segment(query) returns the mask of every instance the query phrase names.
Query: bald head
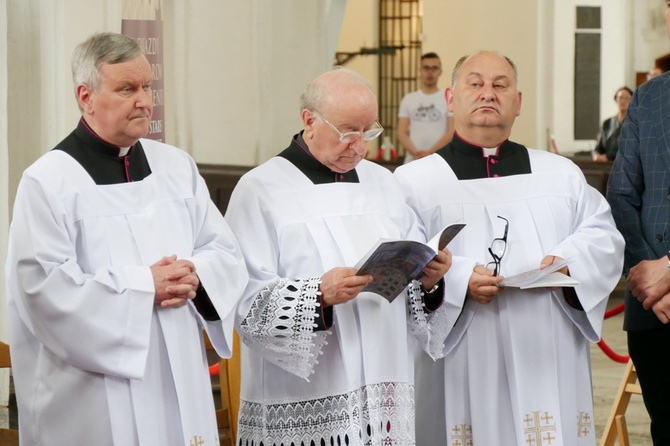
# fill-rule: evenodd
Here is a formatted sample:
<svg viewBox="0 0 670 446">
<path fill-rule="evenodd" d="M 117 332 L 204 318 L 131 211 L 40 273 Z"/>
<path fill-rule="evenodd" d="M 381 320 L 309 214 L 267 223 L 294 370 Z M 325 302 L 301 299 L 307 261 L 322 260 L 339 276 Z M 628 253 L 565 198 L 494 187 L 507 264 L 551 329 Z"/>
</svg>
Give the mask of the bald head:
<svg viewBox="0 0 670 446">
<path fill-rule="evenodd" d="M 374 101 L 376 107 L 376 96 L 369 82 L 354 71 L 344 68 L 336 68 L 317 77 L 307 85 L 300 98 L 300 110 L 315 110 L 325 113 L 329 112 L 328 108 L 334 106 L 342 102 L 347 92 L 355 91 L 363 94 L 365 101 Z"/>
</svg>

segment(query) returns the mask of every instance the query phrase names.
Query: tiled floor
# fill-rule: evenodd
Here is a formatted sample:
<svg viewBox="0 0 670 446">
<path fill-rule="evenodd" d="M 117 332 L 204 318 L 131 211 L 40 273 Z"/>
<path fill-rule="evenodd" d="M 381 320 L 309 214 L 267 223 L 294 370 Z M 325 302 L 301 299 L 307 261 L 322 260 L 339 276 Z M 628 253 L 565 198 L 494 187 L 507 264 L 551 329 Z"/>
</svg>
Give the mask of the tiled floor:
<svg viewBox="0 0 670 446">
<path fill-rule="evenodd" d="M 603 353 L 597 345 L 593 344 L 591 348 L 592 370 L 595 410 L 595 424 L 597 437 L 600 441 L 623 375 L 626 365 L 615 362 Z M 651 446 L 652 444 L 649 433 L 649 418 L 642 401 L 641 396 L 633 395 L 625 415 L 629 434 L 630 444 L 634 446 Z M 627 355 L 626 334 L 622 329 L 623 315 L 621 314 L 605 320 L 602 337 L 613 350 L 620 355 Z M 608 308 L 614 308 L 623 302 L 621 298 L 613 298 L 608 304 Z"/>
</svg>

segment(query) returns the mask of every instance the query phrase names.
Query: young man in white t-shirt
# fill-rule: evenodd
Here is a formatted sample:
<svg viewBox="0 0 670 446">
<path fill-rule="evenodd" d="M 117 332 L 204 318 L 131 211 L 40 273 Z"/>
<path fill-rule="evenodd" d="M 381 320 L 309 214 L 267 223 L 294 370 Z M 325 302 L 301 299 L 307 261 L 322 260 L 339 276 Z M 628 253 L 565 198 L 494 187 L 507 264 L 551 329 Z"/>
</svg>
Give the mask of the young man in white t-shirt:
<svg viewBox="0 0 670 446">
<path fill-rule="evenodd" d="M 451 116 L 447 109 L 446 101 L 442 91 L 438 86 L 438 79 L 442 73 L 441 62 L 438 55 L 433 52 L 424 54 L 421 58 L 420 73 L 421 88 L 404 96 L 399 107 L 397 130 L 397 139 L 405 149 L 404 163 L 427 156 L 450 142 L 453 134 L 453 124 Z"/>
</svg>

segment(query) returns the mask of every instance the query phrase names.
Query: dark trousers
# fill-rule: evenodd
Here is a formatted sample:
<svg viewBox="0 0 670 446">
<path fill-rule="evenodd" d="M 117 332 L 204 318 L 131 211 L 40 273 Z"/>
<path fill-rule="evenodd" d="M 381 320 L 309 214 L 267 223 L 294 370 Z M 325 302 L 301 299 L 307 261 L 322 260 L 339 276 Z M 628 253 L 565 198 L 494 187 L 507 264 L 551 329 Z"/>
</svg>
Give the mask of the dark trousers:
<svg viewBox="0 0 670 446">
<path fill-rule="evenodd" d="M 662 325 L 650 330 L 628 332 L 628 349 L 636 369 L 643 396 L 644 403 L 651 419 L 651 434 L 654 446 L 670 446 L 670 325 Z"/>
</svg>

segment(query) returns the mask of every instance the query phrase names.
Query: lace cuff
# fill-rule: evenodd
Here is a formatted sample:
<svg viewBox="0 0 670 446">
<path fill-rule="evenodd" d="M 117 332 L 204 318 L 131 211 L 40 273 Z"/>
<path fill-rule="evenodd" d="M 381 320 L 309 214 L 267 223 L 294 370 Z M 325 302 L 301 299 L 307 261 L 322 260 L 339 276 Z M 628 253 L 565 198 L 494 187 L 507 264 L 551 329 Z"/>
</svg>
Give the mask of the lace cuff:
<svg viewBox="0 0 670 446">
<path fill-rule="evenodd" d="M 423 300 L 423 293 L 421 290 L 421 282 L 413 280 L 406 288 L 408 314 L 408 329 L 411 335 L 417 339 L 424 351 L 426 351 L 431 358 L 437 359 L 443 356 L 444 345 L 448 332 L 446 314 L 446 305 L 442 305 L 434 312 L 427 314 Z"/>
<path fill-rule="evenodd" d="M 319 310 L 319 290 L 320 278 L 311 278 L 307 279 L 281 279 L 262 290 L 257 296 L 248 314 L 241 324 L 241 331 L 245 344 L 253 350 L 262 354 L 264 358 L 285 370 L 307 380 L 312 373 L 318 357 L 322 352 L 323 346 L 327 344 L 326 337 L 329 331 L 315 332 L 316 325 L 315 319 Z"/>
</svg>

